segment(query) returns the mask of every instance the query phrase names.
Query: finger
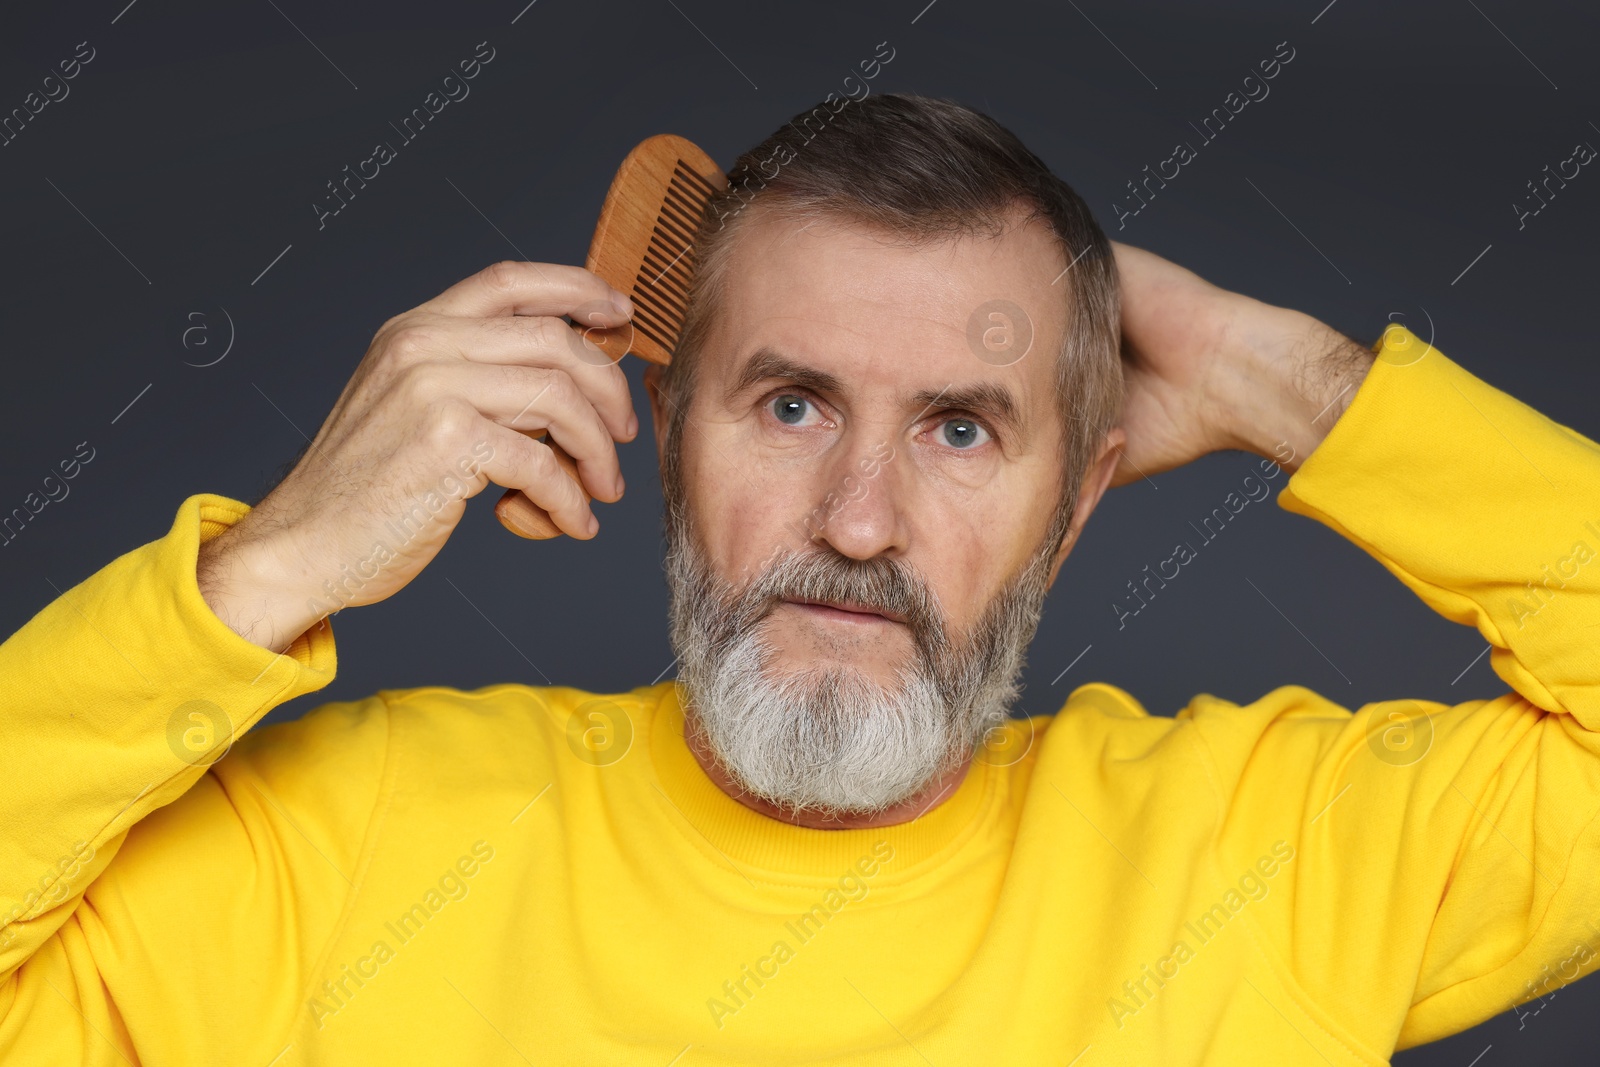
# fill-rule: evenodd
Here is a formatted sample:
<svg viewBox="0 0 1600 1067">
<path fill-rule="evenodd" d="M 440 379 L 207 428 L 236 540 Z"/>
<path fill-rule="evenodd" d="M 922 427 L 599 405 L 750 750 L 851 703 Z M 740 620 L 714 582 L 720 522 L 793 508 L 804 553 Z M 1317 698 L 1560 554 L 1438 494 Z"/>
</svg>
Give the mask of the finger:
<svg viewBox="0 0 1600 1067">
<path fill-rule="evenodd" d="M 543 316 L 518 316 L 514 317 L 468 319 L 432 318 L 419 327 L 440 342 L 452 345 L 464 359 L 478 363 L 505 364 L 558 369 L 568 374 L 600 416 L 614 439 L 631 441 L 639 430 L 627 379 L 620 366 L 585 345 L 578 331 L 558 318 Z"/>
<path fill-rule="evenodd" d="M 561 466 L 548 446 L 502 426 L 493 425 L 487 433 L 494 452 L 483 463 L 481 469 L 490 481 L 509 489 L 519 490 L 546 512 L 563 533 L 578 539 L 589 539 L 598 530 L 598 521 L 578 484 Z"/>
<path fill-rule="evenodd" d="M 578 310 L 601 312 L 611 309 L 611 315 L 602 325 L 620 325 L 631 311 L 627 298 L 591 271 L 578 266 L 505 260 L 495 263 L 458 283 L 416 309 L 458 316 L 479 317 L 497 315 L 563 315 Z M 585 318 L 586 324 L 596 324 Z"/>
<path fill-rule="evenodd" d="M 438 410 L 440 406 L 462 401 L 493 422 L 523 433 L 546 431 L 576 462 L 583 483 L 590 495 L 611 503 L 620 498 L 623 489 L 620 465 L 611 435 L 595 408 L 570 376 L 560 369 L 478 364 L 467 362 L 438 361 L 411 366 L 402 375 L 396 387 L 404 392 L 407 411 Z"/>
<path fill-rule="evenodd" d="M 572 379 L 558 370 L 534 372 L 549 379 L 518 411 L 507 416 L 506 426 L 525 433 L 532 429 L 545 429 L 550 439 L 559 445 L 575 463 L 583 485 L 590 495 L 608 502 L 620 500 L 625 486 L 615 445 L 596 409 L 584 399 Z"/>
</svg>

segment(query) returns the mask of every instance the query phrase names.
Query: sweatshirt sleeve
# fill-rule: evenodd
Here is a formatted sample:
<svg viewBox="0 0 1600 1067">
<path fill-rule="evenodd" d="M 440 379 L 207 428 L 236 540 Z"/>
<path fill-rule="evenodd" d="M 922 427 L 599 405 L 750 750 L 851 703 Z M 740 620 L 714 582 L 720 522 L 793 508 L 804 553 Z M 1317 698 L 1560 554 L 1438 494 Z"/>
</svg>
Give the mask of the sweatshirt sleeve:
<svg viewBox="0 0 1600 1067">
<path fill-rule="evenodd" d="M 358 856 L 381 776 L 385 718 L 359 705 L 330 705 L 301 720 L 242 737 L 271 707 L 328 684 L 336 667 L 331 627 L 321 624 L 278 655 L 242 639 L 217 618 L 199 593 L 195 573 L 198 546 L 245 515 L 246 505 L 202 494 L 184 501 L 167 536 L 128 553 L 63 594 L 0 646 L 0 889 L 0 1063 L 205 1062 L 205 1055 L 231 1047 L 244 1063 L 285 1027 L 311 957 L 325 943 L 355 882 Z"/>
<path fill-rule="evenodd" d="M 1552 992 L 1600 965 L 1600 534 L 1600 446 L 1477 378 L 1402 327 L 1391 327 L 1375 348 L 1378 357 L 1343 416 L 1279 494 L 1280 507 L 1318 520 L 1365 550 L 1446 619 L 1475 627 L 1488 644 L 1489 663 L 1510 692 L 1455 704 L 1419 697 L 1379 701 L 1352 711 L 1301 686 L 1285 686 L 1244 707 L 1202 694 L 1187 709 L 1217 767 L 1224 806 L 1219 848 L 1232 869 L 1278 837 L 1295 844 L 1287 903 L 1260 913 L 1270 951 L 1328 1022 L 1380 1052 L 1436 1040 Z M 1447 678 L 1429 689 L 1448 694 Z M 1403 641 L 1388 654 L 1407 656 Z"/>
</svg>

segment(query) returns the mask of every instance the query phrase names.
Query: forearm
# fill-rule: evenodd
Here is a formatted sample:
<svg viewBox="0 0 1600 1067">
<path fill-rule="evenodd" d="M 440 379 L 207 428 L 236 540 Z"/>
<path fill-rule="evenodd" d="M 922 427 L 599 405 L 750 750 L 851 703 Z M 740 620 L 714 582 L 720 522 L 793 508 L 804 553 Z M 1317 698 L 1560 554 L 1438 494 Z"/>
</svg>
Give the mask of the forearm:
<svg viewBox="0 0 1600 1067">
<path fill-rule="evenodd" d="M 1600 683 L 1590 637 L 1600 626 L 1600 571 L 1591 566 L 1600 529 L 1592 503 L 1600 491 L 1600 445 L 1465 371 L 1436 348 L 1399 327 L 1390 327 L 1366 381 L 1321 448 L 1284 488 L 1278 500 L 1285 509 L 1320 519 L 1372 554 L 1441 614 L 1472 626 L 1494 647 L 1488 663 L 1515 690 L 1541 709 L 1568 711 L 1600 738 Z M 1397 425 L 1406 427 L 1399 439 L 1390 440 Z"/>
</svg>

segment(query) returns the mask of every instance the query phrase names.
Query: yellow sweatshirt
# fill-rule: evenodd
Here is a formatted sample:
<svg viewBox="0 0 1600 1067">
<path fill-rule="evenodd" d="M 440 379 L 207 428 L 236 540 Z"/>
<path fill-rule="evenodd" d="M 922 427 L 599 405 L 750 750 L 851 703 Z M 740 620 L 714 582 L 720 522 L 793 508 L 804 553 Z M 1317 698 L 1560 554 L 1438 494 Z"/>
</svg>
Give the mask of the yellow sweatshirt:
<svg viewBox="0 0 1600 1067">
<path fill-rule="evenodd" d="M 124 555 L 50 605 L 0 648 L 0 1064 L 27 1065 L 621 1064 L 662 1067 L 738 1064 L 1381 1064 L 1394 1050 L 1459 1031 L 1595 969 L 1600 941 L 1600 738 L 1600 447 L 1486 384 L 1404 330 L 1391 329 L 1350 407 L 1277 498 L 1357 543 L 1447 619 L 1477 627 L 1510 694 L 1453 705 L 1401 698 L 1350 710 L 1301 686 L 1282 686 L 1242 706 L 1201 693 L 1174 717 L 1150 716 L 1130 694 L 1106 683 L 1080 686 L 1056 715 L 1017 721 L 981 754 L 953 797 L 912 822 L 884 829 L 819 832 L 758 816 L 716 789 L 686 750 L 674 682 L 609 695 L 518 685 L 390 691 L 240 736 L 274 705 L 327 684 L 336 669 L 331 628 L 315 628 L 279 657 L 241 639 L 209 612 L 193 577 L 197 546 L 246 513 L 243 504 L 204 494 L 184 501 L 168 536 Z"/>
</svg>

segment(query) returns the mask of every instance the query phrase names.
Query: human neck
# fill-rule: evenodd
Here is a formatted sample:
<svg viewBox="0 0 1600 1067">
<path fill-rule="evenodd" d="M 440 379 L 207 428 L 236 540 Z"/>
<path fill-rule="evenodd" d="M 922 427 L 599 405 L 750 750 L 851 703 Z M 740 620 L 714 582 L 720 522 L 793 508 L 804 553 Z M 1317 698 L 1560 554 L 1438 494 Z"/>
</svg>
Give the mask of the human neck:
<svg viewBox="0 0 1600 1067">
<path fill-rule="evenodd" d="M 830 814 L 811 809 L 795 810 L 781 807 L 751 794 L 729 774 L 716 758 L 704 733 L 691 716 L 685 724 L 685 741 L 704 772 L 723 792 L 749 809 L 779 821 L 806 828 L 837 830 L 886 827 L 912 821 L 948 800 L 962 783 L 970 765 L 970 760 L 940 775 L 907 799 L 875 813 L 850 813 Z"/>
</svg>

